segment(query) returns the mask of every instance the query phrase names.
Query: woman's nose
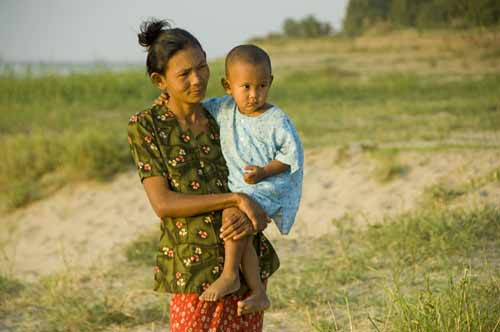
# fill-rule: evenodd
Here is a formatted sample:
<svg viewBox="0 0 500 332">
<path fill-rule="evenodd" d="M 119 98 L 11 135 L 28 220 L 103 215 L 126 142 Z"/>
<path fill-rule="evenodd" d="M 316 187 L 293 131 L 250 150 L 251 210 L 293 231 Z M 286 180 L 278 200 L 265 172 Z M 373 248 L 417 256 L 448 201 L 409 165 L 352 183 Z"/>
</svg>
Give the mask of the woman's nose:
<svg viewBox="0 0 500 332">
<path fill-rule="evenodd" d="M 193 71 L 190 81 L 191 85 L 200 85 L 203 80 L 202 76 L 198 73 L 195 71 Z"/>
</svg>

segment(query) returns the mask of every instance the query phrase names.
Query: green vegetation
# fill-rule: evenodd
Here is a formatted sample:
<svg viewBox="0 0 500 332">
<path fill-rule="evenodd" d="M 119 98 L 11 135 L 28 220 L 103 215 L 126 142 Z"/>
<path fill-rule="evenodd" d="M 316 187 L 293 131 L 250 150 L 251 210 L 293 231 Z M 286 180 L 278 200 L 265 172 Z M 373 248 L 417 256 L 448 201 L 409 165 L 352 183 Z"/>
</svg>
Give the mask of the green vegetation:
<svg viewBox="0 0 500 332">
<path fill-rule="evenodd" d="M 92 179 L 108 179 L 119 172 L 130 169 L 132 165 L 126 137 L 128 117 L 152 104 L 158 93 L 144 72 L 136 71 L 109 72 L 102 71 L 89 73 L 75 73 L 64 76 L 52 75 L 37 76 L 32 74 L 20 75 L 8 74 L 0 77 L 0 146 L 4 159 L 0 166 L 0 211 L 15 208 L 45 196 L 64 185 L 71 182 Z M 220 75 L 220 63 L 214 63 L 211 67 L 214 75 Z M 211 94 L 215 94 L 214 87 L 216 80 L 212 80 Z"/>
<path fill-rule="evenodd" d="M 159 240 L 157 230 L 152 234 L 144 234 L 140 236 L 128 245 L 126 249 L 126 257 L 129 262 L 136 262 L 137 264 L 141 264 L 150 265 L 156 256 Z"/>
<path fill-rule="evenodd" d="M 384 152 L 369 153 L 372 159 L 376 160 L 376 165 L 373 172 L 373 176 L 378 182 L 385 183 L 404 176 L 408 173 L 410 168 L 408 165 L 401 163 L 398 159 L 398 155 L 389 149 L 388 151 L 382 151 Z"/>
<path fill-rule="evenodd" d="M 94 270 L 83 273 L 70 270 L 66 272 L 44 277 L 37 282 L 27 283 L 19 294 L 0 305 L 0 314 L 5 317 L 9 316 L 15 318 L 6 326 L 19 331 L 29 331 L 52 332 L 56 331 L 83 332 L 90 332 L 101 331 L 108 327 L 119 326 L 124 327 L 140 325 L 155 322 L 160 325 L 165 325 L 168 321 L 167 301 L 163 302 L 160 295 L 145 289 L 145 277 L 130 267 L 119 267 L 113 270 Z M 120 276 L 116 274 L 116 269 L 123 273 L 128 273 Z M 0 296 L 4 297 L 5 293 L 1 289 Z"/>
<path fill-rule="evenodd" d="M 500 168 L 497 168 L 484 175 L 471 177 L 467 181 L 456 183 L 438 183 L 426 188 L 424 192 L 424 205 L 439 207 L 447 206 L 456 199 L 474 191 L 478 190 L 489 183 L 498 183 L 500 180 Z"/>
<path fill-rule="evenodd" d="M 403 0 L 350 0 L 347 7 L 346 16 L 343 23 L 343 31 L 349 35 L 357 35 L 377 25 L 386 24 L 396 27 L 416 27 L 420 29 L 439 28 L 457 28 L 486 27 L 498 25 L 500 21 L 500 4 L 494 0 L 423 0 L 419 1 Z"/>
<path fill-rule="evenodd" d="M 335 68 L 326 66 L 315 70 L 297 71 L 278 79 L 272 93 L 272 100 L 289 112 L 302 134 L 306 146 L 338 144 L 361 141 L 370 141 L 378 143 L 390 143 L 415 140 L 438 141 L 449 136 L 456 131 L 491 131 L 500 128 L 500 119 L 492 116 L 488 109 L 497 105 L 498 99 L 496 92 L 500 87 L 500 76 L 494 75 L 463 81 L 441 81 L 439 77 L 423 78 L 413 74 L 376 75 L 367 79 L 355 78 L 341 78 L 335 74 Z"/>
<path fill-rule="evenodd" d="M 10 297 L 14 297 L 23 289 L 23 285 L 21 281 L 14 279 L 8 277 L 2 274 L 0 274 L 0 294 L 2 294 L 2 297 L 0 299 L 0 303 L 10 298 Z"/>
<path fill-rule="evenodd" d="M 429 209 L 389 219 L 384 223 L 362 228 L 347 216 L 333 221 L 338 231 L 318 239 L 304 238 L 299 240 L 279 239 L 275 244 L 281 254 L 282 266 L 270 280 L 268 289 L 272 304 L 266 319 L 271 325 L 275 316 L 287 316 L 286 327 L 294 326 L 294 331 L 350 331 L 350 325 L 356 330 L 379 330 L 404 332 L 411 331 L 493 331 L 500 318 L 498 252 L 500 248 L 500 210 L 491 206 L 470 211 L 439 209 Z M 17 282 L 0 280 L 0 298 L 9 299 L 0 304 L 0 313 L 6 317 L 16 315 L 15 327 L 20 330 L 55 331 L 95 331 L 131 328 L 138 325 L 153 324 L 164 326 L 168 321 L 168 296 L 151 291 L 153 273 L 150 268 L 154 262 L 156 234 L 144 234 L 123 249 L 128 260 L 86 271 L 75 270 L 69 267 L 66 272 L 45 277 L 36 282 L 4 287 Z"/>
<path fill-rule="evenodd" d="M 318 331 L 350 331 L 349 325 L 360 326 L 375 325 L 377 331 L 492 331 L 500 316 L 500 292 L 498 266 L 495 253 L 499 250 L 500 243 L 495 235 L 500 231 L 500 212 L 493 208 L 471 211 L 426 210 L 419 213 L 406 215 L 386 221 L 383 225 L 375 225 L 362 232 L 348 218 L 335 221 L 338 231 L 338 235 L 330 235 L 314 242 L 279 241 L 276 246 L 289 248 L 283 256 L 283 266 L 272 279 L 270 294 L 274 310 L 290 310 L 294 312 L 309 312 L 311 325 Z"/>
<path fill-rule="evenodd" d="M 383 35 L 361 36 L 355 39 L 331 35 L 331 28 L 312 17 L 284 22 L 283 35 L 256 40 L 272 55 L 274 78 L 270 101 L 287 111 L 298 129 L 306 148 L 337 147 L 335 163 L 341 164 L 349 159 L 353 147 L 360 147 L 364 155 L 375 160 L 374 179 L 384 183 L 405 175 L 409 166 L 399 158 L 401 151 L 420 151 L 431 154 L 435 151 L 496 149 L 500 148 L 500 58 L 497 44 L 499 8 L 494 0 L 419 0 L 350 0 L 344 27 L 346 34 L 357 35 L 375 27 L 386 29 L 414 27 L 420 30 L 401 30 Z M 500 168 L 458 183 L 438 183 L 426 189 L 420 210 L 387 219 L 384 223 L 367 226 L 348 216 L 333 221 L 336 232 L 319 238 L 281 239 L 275 242 L 283 265 L 270 280 L 268 290 L 273 305 L 265 318 L 268 324 L 281 324 L 295 331 L 356 331 L 363 330 L 405 332 L 444 331 L 500 331 L 500 273 L 498 255 L 500 251 L 500 209 L 486 205 L 472 210 L 451 209 L 452 203 L 485 186 L 499 181 Z M 75 181 L 107 180 L 117 173 L 133 167 L 127 146 L 126 129 L 128 117 L 152 104 L 158 92 L 141 70 L 108 71 L 104 69 L 87 73 L 15 75 L 7 69 L 0 77 L 0 148 L 3 158 L 0 168 L 0 213 L 25 205 Z M 165 329 L 168 322 L 168 295 L 153 293 L 152 269 L 158 238 L 157 232 L 141 235 L 116 254 L 117 260 L 107 265 L 84 270 L 68 266 L 65 271 L 32 281 L 21 281 L 8 275 L 0 275 L 0 324 L 10 330 L 27 331 L 88 331 L 133 330 L 147 324 L 147 330 Z M 210 63 L 212 78 L 207 96 L 222 95 L 218 80 L 224 70 L 220 59 Z M 424 28 L 481 27 L 477 30 L 426 32 Z"/>
<path fill-rule="evenodd" d="M 500 129 L 500 101 L 497 93 L 500 89 L 500 75 L 492 70 L 499 59 L 485 56 L 495 50 L 490 44 L 475 44 L 484 37 L 472 34 L 465 38 L 447 33 L 427 36 L 423 39 L 413 36 L 402 35 L 404 43 L 398 41 L 398 35 L 362 43 L 362 47 L 353 40 L 329 37 L 315 41 L 296 39 L 262 44 L 272 55 L 275 79 L 269 99 L 287 111 L 298 128 L 306 148 L 325 146 L 339 147 L 364 141 L 378 146 L 405 149 L 498 148 L 498 139 L 455 139 L 475 133 L 490 135 Z M 118 172 L 133 167 L 126 141 L 126 126 L 129 116 L 153 103 L 158 92 L 143 72 L 136 70 L 118 72 L 100 71 L 62 75 L 44 74 L 40 76 L 33 74 L 15 75 L 7 71 L 0 79 L 0 148 L 4 157 L 0 169 L 0 211 L 13 209 L 50 194 L 67 183 L 91 179 L 108 179 Z M 222 76 L 222 61 L 211 62 L 211 78 L 208 96 L 223 94 L 218 78 Z M 389 172 L 390 177 L 405 170 L 397 167 Z M 430 45 L 429 38 L 436 39 Z"/>
<path fill-rule="evenodd" d="M 3 152 L 4 159 L 0 166 L 0 187 L 5 188 L 0 195 L 1 209 L 17 207 L 43 196 L 71 181 L 98 178 L 106 178 L 128 167 L 129 161 L 126 139 L 126 125 L 128 117 L 135 111 L 145 107 L 146 101 L 139 106 L 141 100 L 153 99 L 155 92 L 143 74 L 139 72 L 101 72 L 89 74 L 71 74 L 67 76 L 48 75 L 44 76 L 0 76 L 0 127 L 1 137 L 0 148 Z"/>
<path fill-rule="evenodd" d="M 265 40 L 269 41 L 278 39 L 291 38 L 317 38 L 332 35 L 334 31 L 329 22 L 321 22 L 312 15 L 309 15 L 301 19 L 286 18 L 282 25 L 282 32 L 279 33 L 273 32 L 264 37 L 258 37 L 252 38 L 251 42 L 260 42 Z"/>
</svg>

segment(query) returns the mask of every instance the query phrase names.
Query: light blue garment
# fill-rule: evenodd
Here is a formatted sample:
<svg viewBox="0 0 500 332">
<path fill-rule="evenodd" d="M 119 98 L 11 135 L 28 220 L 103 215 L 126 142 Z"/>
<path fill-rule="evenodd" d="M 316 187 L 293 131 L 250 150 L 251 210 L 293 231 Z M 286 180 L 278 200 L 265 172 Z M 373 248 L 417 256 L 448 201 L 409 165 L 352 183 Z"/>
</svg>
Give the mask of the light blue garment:
<svg viewBox="0 0 500 332">
<path fill-rule="evenodd" d="M 240 113 L 234 100 L 230 95 L 225 97 L 208 99 L 203 104 L 216 120 L 220 128 L 221 148 L 229 170 L 229 187 L 232 192 L 241 192 L 247 194 L 258 202 L 273 219 L 282 234 L 288 234 L 294 222 L 302 192 L 303 164 L 304 157 L 301 142 L 297 132 L 287 115 L 279 107 L 273 106 L 262 114 L 256 117 L 250 117 Z M 248 165 L 264 166 L 273 160 L 278 160 L 290 166 L 290 172 L 282 173 L 265 179 L 254 185 L 247 184 L 243 179 L 244 167 Z"/>
</svg>

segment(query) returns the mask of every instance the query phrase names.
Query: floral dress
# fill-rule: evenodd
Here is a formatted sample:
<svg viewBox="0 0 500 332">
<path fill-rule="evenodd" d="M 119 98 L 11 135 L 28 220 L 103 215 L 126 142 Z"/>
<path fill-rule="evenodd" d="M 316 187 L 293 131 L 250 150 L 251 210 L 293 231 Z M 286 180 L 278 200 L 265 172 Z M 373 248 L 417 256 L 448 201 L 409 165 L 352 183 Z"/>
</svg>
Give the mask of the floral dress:
<svg viewBox="0 0 500 332">
<path fill-rule="evenodd" d="M 150 176 L 164 176 L 169 189 L 176 192 L 195 194 L 214 194 L 228 192 L 227 178 L 228 170 L 220 148 L 219 128 L 209 113 L 204 111 L 209 123 L 209 131 L 194 135 L 189 131 L 182 130 L 174 114 L 164 106 L 154 105 L 149 109 L 136 114 L 130 118 L 128 128 L 128 141 L 141 181 Z M 184 299 L 191 299 L 191 307 L 201 304 L 197 300 L 199 294 L 218 278 L 222 270 L 224 262 L 224 247 L 219 237 L 221 224 L 221 211 L 213 211 L 191 217 L 174 218 L 166 217 L 161 220 L 161 231 L 154 275 L 154 291 L 184 294 Z M 254 237 L 254 246 L 259 257 L 261 277 L 266 280 L 279 266 L 279 260 L 272 246 L 261 232 Z M 214 310 L 204 308 L 203 313 L 211 312 L 215 316 L 217 306 L 223 301 L 235 306 L 231 298 L 240 299 L 249 290 L 242 277 L 242 286 L 237 293 L 217 302 L 200 302 Z M 192 329 L 192 331 L 219 331 L 217 324 L 206 329 Z M 171 303 L 179 311 L 179 297 L 174 296 Z M 223 314 L 226 310 L 217 311 L 220 322 L 224 321 Z M 194 316 L 190 323 L 196 323 L 200 317 Z M 251 315 L 261 321 L 263 315 Z M 174 331 L 183 331 L 184 325 Z M 176 325 L 171 320 L 171 326 Z"/>
</svg>

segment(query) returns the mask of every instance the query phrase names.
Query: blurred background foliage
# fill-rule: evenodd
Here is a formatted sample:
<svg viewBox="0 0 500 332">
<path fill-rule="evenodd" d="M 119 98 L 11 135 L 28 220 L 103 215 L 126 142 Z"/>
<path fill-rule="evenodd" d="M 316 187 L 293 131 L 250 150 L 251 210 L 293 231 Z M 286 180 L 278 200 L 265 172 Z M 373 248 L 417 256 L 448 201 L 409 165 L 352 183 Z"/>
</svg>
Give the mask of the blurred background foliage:
<svg viewBox="0 0 500 332">
<path fill-rule="evenodd" d="M 417 1 L 409 0 L 349 0 L 346 14 L 343 24 L 343 32 L 353 37 L 360 34 L 376 25 L 388 25 L 392 27 L 412 27 L 420 29 L 445 28 L 460 29 L 476 27 L 491 27 L 499 24 L 500 18 L 500 1 L 494 0 L 421 0 Z"/>
</svg>

